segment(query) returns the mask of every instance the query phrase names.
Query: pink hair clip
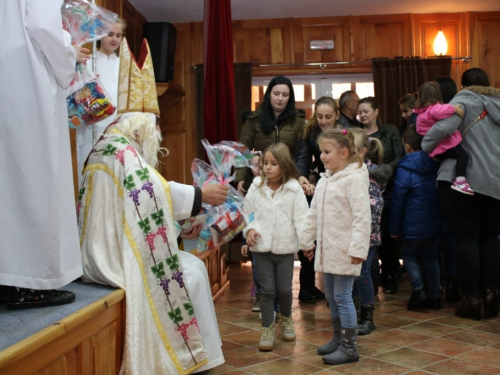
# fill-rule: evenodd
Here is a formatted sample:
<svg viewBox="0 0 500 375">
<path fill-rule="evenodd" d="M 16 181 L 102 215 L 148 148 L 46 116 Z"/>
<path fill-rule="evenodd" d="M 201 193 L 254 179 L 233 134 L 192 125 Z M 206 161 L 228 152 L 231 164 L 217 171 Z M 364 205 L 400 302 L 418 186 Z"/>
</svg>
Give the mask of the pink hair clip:
<svg viewBox="0 0 500 375">
<path fill-rule="evenodd" d="M 343 129 L 342 132 L 345 136 L 347 133 L 347 129 Z"/>
</svg>

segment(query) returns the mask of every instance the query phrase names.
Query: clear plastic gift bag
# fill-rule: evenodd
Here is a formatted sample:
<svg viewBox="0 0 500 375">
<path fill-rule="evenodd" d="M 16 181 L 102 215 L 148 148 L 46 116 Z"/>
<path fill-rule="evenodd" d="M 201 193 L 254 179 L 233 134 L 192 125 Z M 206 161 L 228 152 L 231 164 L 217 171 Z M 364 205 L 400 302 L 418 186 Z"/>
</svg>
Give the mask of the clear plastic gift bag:
<svg viewBox="0 0 500 375">
<path fill-rule="evenodd" d="M 227 243 L 243 230 L 247 223 L 251 221 L 251 217 L 243 212 L 244 197 L 235 189 L 229 184 L 229 191 L 225 202 L 221 205 L 217 206 L 204 205 L 206 218 L 203 225 L 199 238 L 197 248 L 200 251 L 205 251 L 221 245 Z M 237 168 L 248 166 L 253 155 L 242 143 L 225 141 L 211 146 L 205 139 L 202 142 L 207 152 L 211 165 L 199 159 L 195 159 L 192 164 L 192 170 L 194 185 L 202 187 L 215 183 L 228 184 L 234 180 L 234 174 L 231 174 L 233 166 Z"/>
<path fill-rule="evenodd" d="M 95 75 L 87 70 L 85 64 L 77 63 L 75 76 L 68 90 L 67 102 L 68 108 L 68 124 L 71 129 L 83 124 L 91 125 L 115 113 L 116 107 Z M 118 16 L 109 10 L 83 0 L 65 0 L 61 10 L 64 29 L 72 36 L 72 43 L 79 46 L 100 39 L 109 33 L 116 22 Z"/>
<path fill-rule="evenodd" d="M 116 108 L 110 99 L 110 97 L 95 75 L 87 70 L 84 64 L 77 64 L 75 77 L 70 85 L 67 98 L 68 116 L 68 123 L 70 128 L 75 128 L 81 125 L 91 125 L 111 115 L 115 112 Z"/>
</svg>

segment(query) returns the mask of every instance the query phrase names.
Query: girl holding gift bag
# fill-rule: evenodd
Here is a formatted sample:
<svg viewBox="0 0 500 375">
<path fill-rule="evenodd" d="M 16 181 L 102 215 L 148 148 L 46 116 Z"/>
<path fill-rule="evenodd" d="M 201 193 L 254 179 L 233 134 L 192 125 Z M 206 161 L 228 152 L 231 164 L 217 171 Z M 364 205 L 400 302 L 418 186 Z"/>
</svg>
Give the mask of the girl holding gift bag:
<svg viewBox="0 0 500 375">
<path fill-rule="evenodd" d="M 100 48 L 96 51 L 95 72 L 98 77 L 99 81 L 106 91 L 112 102 L 116 107 L 118 95 L 118 79 L 120 60 L 117 51 L 123 38 L 126 25 L 126 21 L 117 17 L 117 21 L 114 25 L 112 30 L 98 42 Z M 113 114 L 94 124 L 95 130 L 90 126 L 80 126 L 76 128 L 77 144 L 78 175 L 80 179 L 83 165 L 95 141 L 93 137 L 102 134 L 107 127 L 116 120 L 117 113 L 116 110 Z M 87 63 L 87 70 L 92 71 L 92 64 Z"/>
<path fill-rule="evenodd" d="M 262 351 L 269 351 L 274 349 L 275 330 L 274 313 L 274 297 L 278 297 L 281 312 L 282 332 L 283 341 L 294 341 L 296 337 L 291 317 L 292 295 L 292 284 L 294 261 L 294 253 L 299 251 L 298 235 L 303 225 L 308 209 L 307 200 L 297 179 L 298 171 L 286 145 L 282 143 L 276 143 L 267 148 L 263 157 L 263 172 L 261 176 L 255 178 L 245 198 L 244 209 L 248 212 L 254 212 L 254 221 L 247 225 L 243 233 L 248 245 L 255 256 L 260 287 L 260 296 L 263 332 L 258 348 Z"/>
</svg>

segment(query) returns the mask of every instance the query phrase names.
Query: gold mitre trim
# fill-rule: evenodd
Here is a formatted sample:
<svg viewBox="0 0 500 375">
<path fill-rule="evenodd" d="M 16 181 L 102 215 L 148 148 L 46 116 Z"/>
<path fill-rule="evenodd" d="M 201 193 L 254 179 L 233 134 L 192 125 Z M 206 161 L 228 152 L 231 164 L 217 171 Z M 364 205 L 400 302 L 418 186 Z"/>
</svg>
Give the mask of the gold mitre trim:
<svg viewBox="0 0 500 375">
<path fill-rule="evenodd" d="M 117 114 L 132 112 L 144 112 L 153 113 L 159 116 L 159 110 L 155 78 L 152 60 L 149 46 L 146 39 L 143 39 L 138 63 L 133 55 L 125 38 L 123 38 L 120 48 L 120 60 Z"/>
</svg>

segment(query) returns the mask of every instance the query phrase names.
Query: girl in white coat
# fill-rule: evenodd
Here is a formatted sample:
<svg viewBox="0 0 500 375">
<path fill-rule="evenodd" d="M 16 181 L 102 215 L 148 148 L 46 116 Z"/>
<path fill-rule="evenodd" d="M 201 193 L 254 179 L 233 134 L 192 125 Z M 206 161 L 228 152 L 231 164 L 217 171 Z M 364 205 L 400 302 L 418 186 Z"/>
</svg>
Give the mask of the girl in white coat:
<svg viewBox="0 0 500 375">
<path fill-rule="evenodd" d="M 318 348 L 318 353 L 322 355 L 325 363 L 336 365 L 358 361 L 359 355 L 357 348 L 357 318 L 352 296 L 353 285 L 355 277 L 360 275 L 362 261 L 366 259 L 369 247 L 371 227 L 370 201 L 368 191 L 369 183 L 368 170 L 362 159 L 355 154 L 354 137 L 349 130 L 330 129 L 323 132 L 318 139 L 321 152 L 321 159 L 326 169 L 318 183 L 304 227 L 300 237 L 300 249 L 314 249 L 314 239 L 318 240 L 315 258 L 315 270 L 323 272 L 326 297 L 329 303 L 334 330 L 334 337 L 330 342 Z M 312 258 L 313 250 L 303 251 L 308 257 Z"/>
<path fill-rule="evenodd" d="M 255 257 L 260 287 L 260 295 L 263 331 L 259 345 L 259 351 L 269 351 L 274 349 L 275 324 L 274 319 L 274 299 L 277 295 L 282 316 L 282 337 L 284 341 L 294 341 L 296 337 L 291 317 L 292 295 L 292 285 L 294 261 L 294 253 L 299 251 L 298 235 L 303 225 L 308 209 L 307 200 L 297 179 L 298 171 L 286 145 L 282 143 L 272 144 L 264 153 L 263 160 L 263 172 L 261 176 L 255 178 L 245 198 L 244 209 L 248 212 L 254 212 L 254 221 L 247 226 L 244 231 L 244 236 Z"/>
</svg>

